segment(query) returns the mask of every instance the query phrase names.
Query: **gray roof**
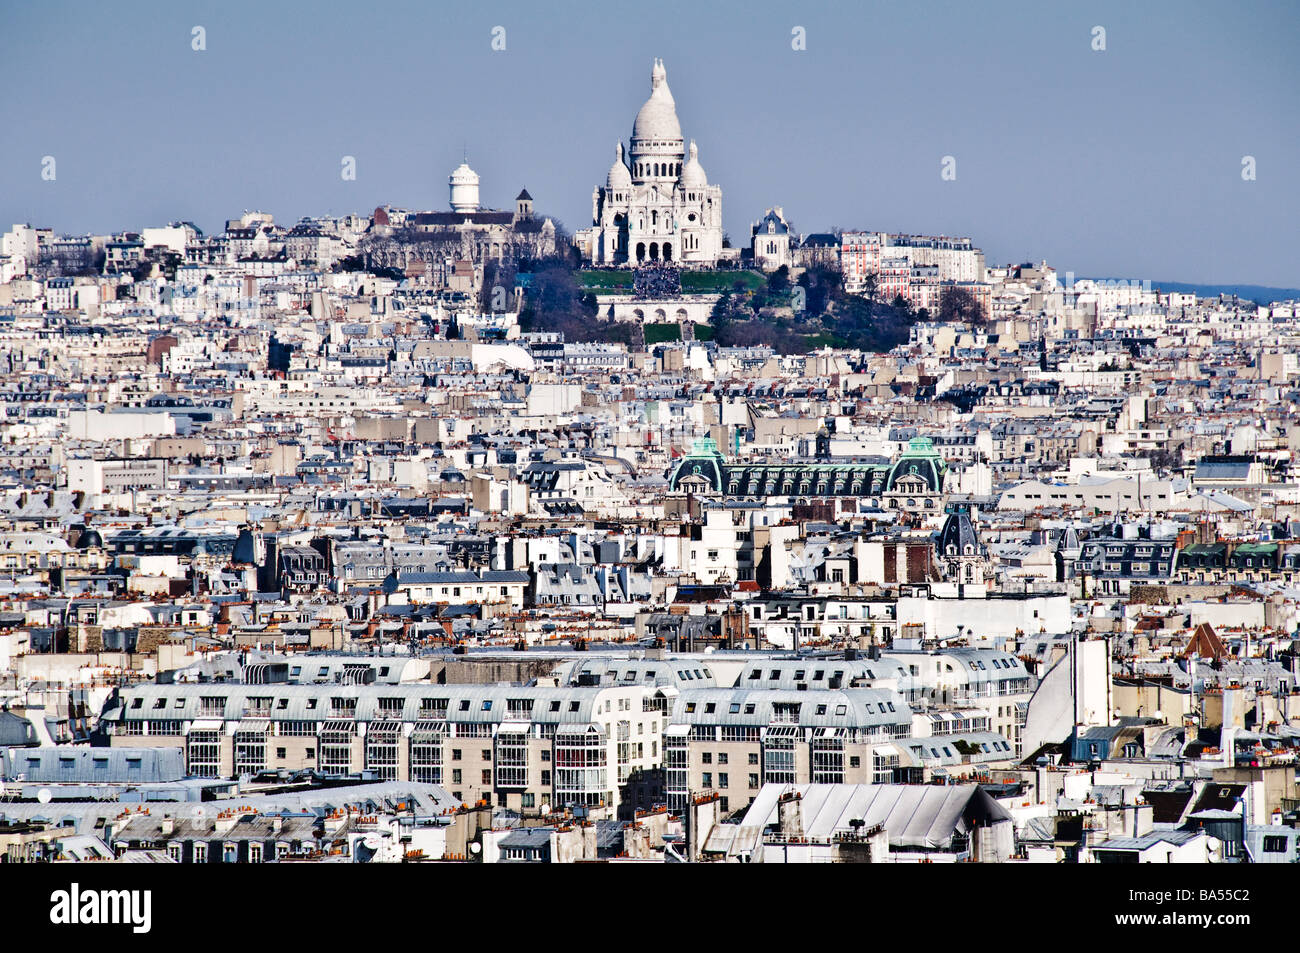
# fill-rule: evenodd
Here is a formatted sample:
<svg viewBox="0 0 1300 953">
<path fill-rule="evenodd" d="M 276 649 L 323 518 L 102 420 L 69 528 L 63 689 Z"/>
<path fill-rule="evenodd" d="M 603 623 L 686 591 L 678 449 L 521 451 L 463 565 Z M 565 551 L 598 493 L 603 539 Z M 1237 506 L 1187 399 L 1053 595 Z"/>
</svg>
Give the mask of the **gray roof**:
<svg viewBox="0 0 1300 953">
<path fill-rule="evenodd" d="M 890 658 L 845 660 L 812 658 L 758 658 L 741 672 L 736 682 L 736 687 L 751 689 L 761 688 L 794 690 L 802 683 L 810 690 L 826 689 L 831 681 L 839 675 L 841 688 L 848 688 L 855 679 L 875 680 L 907 677 L 907 668 Z"/>
<path fill-rule="evenodd" d="M 588 656 L 579 658 L 558 669 L 556 673 L 562 684 L 576 684 L 580 675 L 594 676 L 603 684 L 673 686 L 678 688 L 716 686 L 715 678 L 709 667 L 687 658 L 649 659 Z"/>
<path fill-rule="evenodd" d="M 891 848 L 942 849 L 950 847 L 955 834 L 969 832 L 973 819 L 982 824 L 1011 820 L 1011 815 L 991 797 L 976 785 L 863 785 L 841 784 L 763 785 L 741 824 L 761 830 L 777 822 L 777 801 L 782 794 L 795 790 L 801 795 L 803 821 L 806 837 L 829 840 L 835 833 L 852 833 L 851 820 L 861 819 L 867 828 L 883 825 Z"/>
<path fill-rule="evenodd" d="M 425 783 L 394 781 L 341 786 L 270 794 L 248 794 L 211 803 L 149 801 L 150 816 L 159 819 L 168 816 L 193 820 L 197 811 L 203 811 L 209 820 L 219 811 L 251 808 L 265 815 L 285 812 L 318 815 L 354 806 L 368 814 L 394 810 L 399 803 L 405 802 L 416 817 L 436 817 L 462 803 L 439 785 Z M 72 833 L 89 834 L 104 828 L 106 838 L 121 824 L 119 818 L 125 809 L 140 806 L 117 801 L 98 801 L 73 803 L 0 802 L 0 819 L 11 821 L 41 821 L 57 825 L 67 822 Z"/>
<path fill-rule="evenodd" d="M 1162 842 L 1177 846 L 1185 845 L 1203 833 L 1201 831 L 1162 830 L 1149 833 L 1140 837 L 1125 837 L 1111 838 L 1096 844 L 1094 849 L 1099 850 L 1139 851 L 1148 849 Z"/>
<path fill-rule="evenodd" d="M 897 692 L 880 689 L 853 689 L 838 691 L 751 690 L 740 688 L 696 688 L 682 691 L 676 699 L 670 720 L 674 724 L 724 725 L 765 727 L 778 721 L 775 706 L 799 705 L 797 726 L 808 727 L 853 728 L 888 725 L 911 724 L 911 708 Z"/>
<path fill-rule="evenodd" d="M 176 781 L 186 776 L 185 753 L 181 748 L 157 747 L 86 747 L 65 745 L 54 747 L 20 748 L 0 750 L 0 775 L 6 780 L 15 780 L 20 776 L 29 783 L 78 783 L 101 784 L 120 782 L 154 783 Z"/>
<path fill-rule="evenodd" d="M 454 722 L 498 723 L 503 721 L 528 720 L 551 723 L 591 723 L 598 694 L 614 686 L 552 688 L 535 686 L 483 685 L 441 685 L 424 683 L 396 685 L 244 685 L 226 684 L 144 685 L 121 689 L 123 705 L 105 711 L 105 720 L 172 720 L 191 721 L 209 719 L 236 722 L 241 720 L 300 721 L 322 722 L 335 720 L 416 722 L 433 718 Z M 253 714 L 249 699 L 271 699 L 267 714 Z M 356 701 L 354 712 L 332 707 L 333 698 Z M 531 715 L 511 710 L 510 701 L 532 702 Z M 220 710 L 202 708 L 202 698 L 223 699 Z M 391 707 L 380 705 L 380 698 L 396 700 Z M 445 709 L 436 714 L 443 706 L 432 703 L 446 701 Z"/>
</svg>

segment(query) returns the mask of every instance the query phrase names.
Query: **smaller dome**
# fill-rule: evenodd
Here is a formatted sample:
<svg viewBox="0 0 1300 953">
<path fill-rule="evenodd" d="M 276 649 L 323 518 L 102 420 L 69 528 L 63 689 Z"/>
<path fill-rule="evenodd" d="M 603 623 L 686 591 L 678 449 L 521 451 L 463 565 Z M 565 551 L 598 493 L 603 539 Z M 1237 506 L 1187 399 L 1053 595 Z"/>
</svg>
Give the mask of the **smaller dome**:
<svg viewBox="0 0 1300 953">
<path fill-rule="evenodd" d="M 685 188 L 701 188 L 706 187 L 708 183 L 706 174 L 698 159 L 698 150 L 696 144 L 692 141 L 689 148 L 689 159 L 685 164 L 679 179 L 680 185 Z"/>
<path fill-rule="evenodd" d="M 608 172 L 606 185 L 607 189 L 626 189 L 631 187 L 632 181 L 630 172 L 625 162 L 623 145 L 620 141 L 617 146 L 616 160 Z"/>
<path fill-rule="evenodd" d="M 77 549 L 82 550 L 103 548 L 104 544 L 101 534 L 96 530 L 88 528 L 78 536 Z"/>
</svg>

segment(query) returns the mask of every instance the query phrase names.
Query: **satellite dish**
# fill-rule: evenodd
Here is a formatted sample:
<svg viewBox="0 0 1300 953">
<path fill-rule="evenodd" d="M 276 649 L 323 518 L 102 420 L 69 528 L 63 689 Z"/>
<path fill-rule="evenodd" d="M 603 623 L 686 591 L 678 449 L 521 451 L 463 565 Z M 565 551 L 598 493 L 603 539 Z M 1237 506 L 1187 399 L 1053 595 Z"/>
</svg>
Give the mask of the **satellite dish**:
<svg viewBox="0 0 1300 953">
<path fill-rule="evenodd" d="M 476 855 L 481 852 L 481 845 L 478 843 L 474 843 L 470 845 L 470 852 Z"/>
<path fill-rule="evenodd" d="M 43 804 L 47 804 L 51 801 L 53 796 L 51 790 L 48 788 L 41 788 L 37 794 L 37 800 Z"/>
<path fill-rule="evenodd" d="M 382 839 L 380 835 L 374 831 L 365 835 L 362 841 L 365 847 L 371 850 L 378 850 L 382 843 Z"/>
</svg>

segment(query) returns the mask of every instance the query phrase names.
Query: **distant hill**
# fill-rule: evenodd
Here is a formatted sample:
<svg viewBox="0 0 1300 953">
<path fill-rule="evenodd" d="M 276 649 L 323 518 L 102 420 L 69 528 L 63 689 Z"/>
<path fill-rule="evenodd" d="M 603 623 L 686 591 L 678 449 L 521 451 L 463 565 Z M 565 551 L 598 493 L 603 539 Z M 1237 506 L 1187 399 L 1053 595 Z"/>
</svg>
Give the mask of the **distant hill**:
<svg viewBox="0 0 1300 953">
<path fill-rule="evenodd" d="M 1242 299 L 1265 305 L 1275 302 L 1291 300 L 1300 300 L 1300 289 L 1263 286 L 1247 284 L 1197 284 L 1181 282 L 1152 280 L 1151 289 L 1163 292 L 1193 293 L 1199 297 L 1216 297 L 1220 295 L 1235 295 Z M 1104 278 L 1094 278 L 1090 280 L 1113 280 Z"/>
</svg>

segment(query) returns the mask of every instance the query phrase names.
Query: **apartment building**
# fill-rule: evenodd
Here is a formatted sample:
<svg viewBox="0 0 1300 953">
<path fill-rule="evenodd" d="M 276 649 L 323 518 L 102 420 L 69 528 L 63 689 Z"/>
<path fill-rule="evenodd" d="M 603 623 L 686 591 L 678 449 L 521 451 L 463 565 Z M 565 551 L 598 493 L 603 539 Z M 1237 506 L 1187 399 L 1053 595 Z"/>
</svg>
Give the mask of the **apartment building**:
<svg viewBox="0 0 1300 953">
<path fill-rule="evenodd" d="M 664 798 L 653 779 L 662 757 L 660 740 L 667 714 L 663 695 L 645 684 L 565 687 L 448 685 L 291 685 L 152 684 L 122 689 L 103 717 L 113 746 L 184 748 L 189 776 L 231 779 L 270 771 L 311 769 L 322 775 L 342 776 L 371 771 L 377 780 L 417 781 L 442 785 L 458 799 L 473 803 L 481 800 L 519 811 L 567 807 L 620 809 L 624 790 L 635 788 L 640 799 Z"/>
</svg>

